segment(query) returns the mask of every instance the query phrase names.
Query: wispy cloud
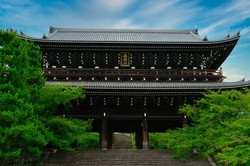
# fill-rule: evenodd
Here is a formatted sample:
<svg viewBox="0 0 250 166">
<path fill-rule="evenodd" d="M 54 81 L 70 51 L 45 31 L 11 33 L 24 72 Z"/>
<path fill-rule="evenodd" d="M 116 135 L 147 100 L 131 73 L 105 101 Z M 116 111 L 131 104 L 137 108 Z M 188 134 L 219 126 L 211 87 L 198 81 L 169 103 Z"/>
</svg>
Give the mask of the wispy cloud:
<svg viewBox="0 0 250 166">
<path fill-rule="evenodd" d="M 93 0 L 94 4 L 95 7 L 100 9 L 105 10 L 109 12 L 120 12 L 122 11 L 127 7 L 133 3 L 133 0 Z"/>
<path fill-rule="evenodd" d="M 154 28 L 168 29 L 172 29 L 176 28 L 178 29 L 181 27 L 186 28 L 190 28 L 187 23 L 192 21 L 197 14 L 201 11 L 201 7 L 198 6 L 198 1 L 194 1 L 172 0 L 168 0 L 170 1 L 162 0 L 157 1 L 153 0 L 148 0 L 142 6 L 138 8 L 136 12 L 132 14 L 132 17 L 136 20 L 140 20 L 141 24 L 145 27 Z M 194 26 L 190 27 L 194 29 Z M 187 26 L 182 26 L 185 25 Z"/>
<path fill-rule="evenodd" d="M 212 32 L 220 26 L 221 26 L 229 21 L 228 20 L 227 18 L 220 20 L 212 24 L 207 27 L 200 30 L 200 34 L 203 35 L 211 34 L 211 32 Z"/>
<path fill-rule="evenodd" d="M 243 28 L 241 31 L 241 35 L 250 34 L 250 25 L 249 27 Z"/>
<path fill-rule="evenodd" d="M 114 24 L 112 28 L 121 29 L 136 29 L 143 28 L 137 25 L 134 24 L 136 23 L 133 23 L 131 19 L 123 19 Z"/>
<path fill-rule="evenodd" d="M 233 73 L 226 73 L 224 74 L 228 77 L 223 81 L 226 82 L 234 82 L 242 80 L 244 77 L 245 79 L 245 76 L 241 74 Z"/>
<path fill-rule="evenodd" d="M 223 4 L 211 10 L 206 11 L 201 18 L 204 19 L 209 18 L 207 19 L 208 25 L 209 26 L 204 27 L 200 32 L 201 35 L 208 35 L 212 37 L 212 38 L 220 36 L 220 37 L 224 36 L 228 33 L 229 33 L 233 30 L 239 31 L 241 29 L 239 28 L 235 29 L 234 26 L 250 18 L 250 1 L 248 0 L 231 0 L 228 4 Z"/>
<path fill-rule="evenodd" d="M 166 1 L 162 0 L 154 1 L 156 0 L 151 1 L 153 0 L 149 1 L 140 7 L 136 13 L 137 16 L 145 17 L 152 16 L 156 15 L 164 11 L 165 11 L 165 9 L 169 8 L 175 4 L 179 2 L 179 0 L 172 0 Z"/>
</svg>

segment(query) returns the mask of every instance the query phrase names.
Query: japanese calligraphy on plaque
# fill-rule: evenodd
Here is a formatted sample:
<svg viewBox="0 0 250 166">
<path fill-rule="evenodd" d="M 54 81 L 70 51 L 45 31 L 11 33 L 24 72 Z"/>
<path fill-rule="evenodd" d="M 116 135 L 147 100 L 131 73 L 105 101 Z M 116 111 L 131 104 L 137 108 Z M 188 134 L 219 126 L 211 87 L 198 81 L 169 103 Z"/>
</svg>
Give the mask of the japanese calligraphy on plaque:
<svg viewBox="0 0 250 166">
<path fill-rule="evenodd" d="M 121 67 L 129 67 L 130 65 L 130 53 L 126 52 L 122 52 L 121 55 Z"/>
</svg>

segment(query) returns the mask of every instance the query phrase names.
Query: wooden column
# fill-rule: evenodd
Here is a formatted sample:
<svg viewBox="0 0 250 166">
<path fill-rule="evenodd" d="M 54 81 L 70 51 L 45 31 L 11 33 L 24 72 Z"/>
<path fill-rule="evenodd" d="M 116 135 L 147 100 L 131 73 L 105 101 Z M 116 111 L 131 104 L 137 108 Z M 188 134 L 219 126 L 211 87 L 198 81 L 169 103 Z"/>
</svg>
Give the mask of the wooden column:
<svg viewBox="0 0 250 166">
<path fill-rule="evenodd" d="M 140 126 L 139 131 L 137 128 L 136 135 L 136 148 L 138 149 L 142 149 L 142 131 Z"/>
<path fill-rule="evenodd" d="M 143 150 L 147 150 L 148 148 L 148 141 L 149 137 L 148 128 L 148 122 L 146 118 L 145 116 L 142 122 L 142 148 Z"/>
<path fill-rule="evenodd" d="M 187 124 L 187 117 L 188 116 L 184 115 L 183 116 L 182 122 L 183 126 Z"/>
<path fill-rule="evenodd" d="M 107 134 L 108 130 L 108 120 L 104 117 L 102 120 L 102 124 L 101 139 L 101 148 L 102 150 L 106 150 L 107 148 L 107 138 L 108 132 Z"/>
<path fill-rule="evenodd" d="M 107 147 L 108 149 L 112 149 L 113 139 L 113 131 L 109 128 L 108 127 L 108 131 L 107 134 L 108 132 L 107 139 Z"/>
</svg>

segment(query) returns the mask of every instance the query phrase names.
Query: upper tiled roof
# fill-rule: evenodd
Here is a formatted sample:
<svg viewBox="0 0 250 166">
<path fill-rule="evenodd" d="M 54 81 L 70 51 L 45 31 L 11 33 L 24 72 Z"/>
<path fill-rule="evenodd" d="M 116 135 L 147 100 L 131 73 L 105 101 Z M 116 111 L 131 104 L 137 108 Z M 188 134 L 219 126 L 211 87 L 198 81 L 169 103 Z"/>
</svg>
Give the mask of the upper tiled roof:
<svg viewBox="0 0 250 166">
<path fill-rule="evenodd" d="M 48 38 L 47 36 L 47 40 L 54 40 L 79 41 L 102 42 L 198 42 L 203 40 L 200 38 L 196 29 L 194 30 L 144 30 L 136 29 L 138 30 L 130 29 L 82 29 L 60 28 L 56 28 L 50 27 L 50 32 Z"/>
<path fill-rule="evenodd" d="M 208 82 L 208 83 L 198 82 L 194 82 L 194 83 L 190 82 L 184 83 L 186 82 L 84 82 L 78 81 L 74 82 L 48 81 L 45 83 L 48 85 L 62 84 L 66 84 L 74 86 L 84 85 L 85 90 L 86 89 L 153 89 L 157 90 L 172 89 L 176 90 L 177 89 L 228 89 L 239 88 L 250 87 L 250 81 L 242 82 L 243 81 L 235 82 L 218 82 L 212 83 Z"/>
<path fill-rule="evenodd" d="M 233 35 L 232 36 L 228 35 L 224 38 L 217 40 L 208 40 L 207 38 L 201 39 L 198 32 L 198 29 L 188 30 L 157 30 L 153 29 L 149 30 L 143 29 L 94 29 L 62 28 L 58 28 L 50 27 L 49 36 L 44 35 L 42 38 L 36 38 L 26 35 L 21 32 L 19 35 L 22 38 L 27 39 L 32 41 L 49 42 L 62 42 L 91 43 L 165 43 L 179 43 L 177 44 L 184 43 L 191 43 L 204 44 L 221 42 L 225 42 L 231 40 L 238 40 L 240 36 L 239 32 Z"/>
</svg>

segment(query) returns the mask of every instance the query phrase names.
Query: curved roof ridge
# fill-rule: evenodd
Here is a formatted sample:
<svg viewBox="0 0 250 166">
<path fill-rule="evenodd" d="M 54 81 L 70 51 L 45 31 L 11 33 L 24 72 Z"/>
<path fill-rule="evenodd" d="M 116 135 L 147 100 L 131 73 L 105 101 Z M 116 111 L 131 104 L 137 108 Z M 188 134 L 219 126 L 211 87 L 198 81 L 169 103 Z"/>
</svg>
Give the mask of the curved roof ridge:
<svg viewBox="0 0 250 166">
<path fill-rule="evenodd" d="M 28 39 L 39 40 L 43 38 L 41 38 L 33 37 L 25 34 L 23 33 L 17 33 L 17 37 L 18 36 L 23 39 Z"/>
<path fill-rule="evenodd" d="M 50 38 L 56 35 L 58 31 L 57 28 L 56 30 L 52 32 L 50 30 L 48 38 Z"/>
<path fill-rule="evenodd" d="M 189 32 L 195 37 L 200 40 L 202 40 L 201 37 L 200 37 L 198 32 L 195 32 L 195 33 L 192 31 Z"/>
<path fill-rule="evenodd" d="M 138 33 L 142 32 L 153 33 L 185 33 L 189 34 L 192 33 L 190 32 L 195 33 L 196 30 L 194 29 L 187 29 L 179 30 L 181 29 L 176 30 L 164 29 L 107 29 L 103 28 L 105 29 L 86 28 L 63 28 L 53 27 L 54 32 L 55 31 L 57 30 L 59 32 L 103 32 L 101 33 L 108 32 L 115 32 L 124 33 L 128 32 L 129 33 L 133 32 Z"/>
</svg>

